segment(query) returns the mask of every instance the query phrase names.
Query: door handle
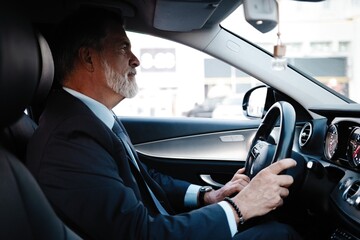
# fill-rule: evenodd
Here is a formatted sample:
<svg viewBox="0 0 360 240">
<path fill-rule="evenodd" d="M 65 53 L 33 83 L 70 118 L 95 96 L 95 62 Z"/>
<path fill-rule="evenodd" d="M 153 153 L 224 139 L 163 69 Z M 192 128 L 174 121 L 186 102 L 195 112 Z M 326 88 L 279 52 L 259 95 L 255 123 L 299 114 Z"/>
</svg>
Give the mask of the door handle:
<svg viewBox="0 0 360 240">
<path fill-rule="evenodd" d="M 220 188 L 224 186 L 224 184 L 219 183 L 213 180 L 211 176 L 212 175 L 206 174 L 200 174 L 200 177 L 203 181 L 211 186 L 218 187 Z"/>
</svg>

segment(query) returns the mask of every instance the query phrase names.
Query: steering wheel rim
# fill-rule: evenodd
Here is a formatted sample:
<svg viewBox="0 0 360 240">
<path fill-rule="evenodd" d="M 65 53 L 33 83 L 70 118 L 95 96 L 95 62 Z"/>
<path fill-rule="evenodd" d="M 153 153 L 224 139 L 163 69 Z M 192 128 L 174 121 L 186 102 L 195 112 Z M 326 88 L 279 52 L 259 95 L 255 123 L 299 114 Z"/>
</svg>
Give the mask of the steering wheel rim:
<svg viewBox="0 0 360 240">
<path fill-rule="evenodd" d="M 290 103 L 283 101 L 279 101 L 272 105 L 263 119 L 256 133 L 251 145 L 250 150 L 246 159 L 245 168 L 245 174 L 252 179 L 259 171 L 273 163 L 284 158 L 291 157 L 293 143 L 296 123 L 296 114 L 294 108 Z M 269 137 L 279 118 L 280 127 L 278 143 L 276 144 L 269 141 Z"/>
</svg>

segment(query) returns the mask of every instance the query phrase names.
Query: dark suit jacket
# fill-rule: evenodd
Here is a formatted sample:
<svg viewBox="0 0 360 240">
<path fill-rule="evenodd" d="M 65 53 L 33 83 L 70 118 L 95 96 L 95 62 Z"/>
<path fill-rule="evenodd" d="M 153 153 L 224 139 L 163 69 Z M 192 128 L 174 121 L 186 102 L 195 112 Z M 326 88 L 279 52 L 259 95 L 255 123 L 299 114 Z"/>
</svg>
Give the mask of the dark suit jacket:
<svg viewBox="0 0 360 240">
<path fill-rule="evenodd" d="M 88 107 L 79 100 L 63 90 L 54 90 L 50 97 L 44 112 L 40 119 L 39 126 L 29 144 L 27 158 L 27 165 L 39 183 L 55 210 L 66 223 L 85 238 L 98 239 L 231 239 L 230 232 L 224 211 L 220 206 L 216 204 L 186 213 L 169 216 L 158 214 L 147 193 L 143 184 L 139 183 L 139 178 L 130 165 L 123 145 L 112 131 L 96 117 Z M 173 208 L 182 208 L 184 196 L 189 183 L 171 178 L 153 171 L 149 172 L 161 187 Z"/>
</svg>

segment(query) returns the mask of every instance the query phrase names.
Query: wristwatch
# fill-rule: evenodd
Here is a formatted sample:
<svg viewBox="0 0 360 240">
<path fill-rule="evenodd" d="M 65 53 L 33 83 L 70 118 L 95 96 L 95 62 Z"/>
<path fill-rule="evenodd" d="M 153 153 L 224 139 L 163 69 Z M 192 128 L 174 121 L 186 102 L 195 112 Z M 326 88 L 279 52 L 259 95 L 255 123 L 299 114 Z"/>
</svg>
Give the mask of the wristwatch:
<svg viewBox="0 0 360 240">
<path fill-rule="evenodd" d="M 199 206 L 203 206 L 205 205 L 204 198 L 205 193 L 212 191 L 214 189 L 210 186 L 202 186 L 199 190 L 198 196 L 198 200 Z"/>
</svg>

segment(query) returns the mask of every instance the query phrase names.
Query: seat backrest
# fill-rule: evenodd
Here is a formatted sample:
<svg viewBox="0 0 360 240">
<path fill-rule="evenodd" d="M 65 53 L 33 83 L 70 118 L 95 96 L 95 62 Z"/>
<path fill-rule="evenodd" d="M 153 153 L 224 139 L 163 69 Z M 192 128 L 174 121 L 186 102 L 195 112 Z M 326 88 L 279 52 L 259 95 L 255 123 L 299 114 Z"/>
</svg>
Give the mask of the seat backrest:
<svg viewBox="0 0 360 240">
<path fill-rule="evenodd" d="M 22 115 L 19 119 L 10 125 L 5 127 L 4 129 L 0 131 L 0 143 L 7 149 L 18 157 L 23 162 L 25 162 L 26 151 L 27 145 L 36 128 L 38 119 L 43 108 L 44 101 L 50 90 L 53 82 L 54 72 L 54 65 L 50 48 L 44 37 L 38 32 L 37 34 L 37 40 L 38 52 L 40 53 L 38 74 L 40 73 L 38 82 L 34 91 L 35 91 L 31 100 L 31 105 L 27 108 L 32 117 L 24 113 Z"/>
<path fill-rule="evenodd" d="M 37 128 L 37 124 L 28 115 L 24 113 L 19 119 L 12 124 L 6 127 L 0 131 L 0 144 L 13 154 L 18 157 L 20 161 L 25 162 L 27 146 L 30 139 Z"/>
<path fill-rule="evenodd" d="M 0 235 L 0 239 L 81 239 L 77 235 L 64 225 L 62 221 L 58 218 L 38 185 L 30 173 L 14 154 L 4 147 L 10 144 L 6 139 L 0 144 L 0 224 L 1 228 Z M 30 22 L 18 15 L 16 15 L 11 12 L 0 9 L 0 107 L 1 111 L 0 118 L 0 131 L 4 131 L 15 123 L 28 120 L 21 120 L 24 115 L 24 110 L 33 100 L 39 88 L 39 81 L 42 69 L 42 62 L 49 60 L 51 58 L 44 58 L 40 49 L 38 39 Z M 24 135 L 28 134 L 25 129 Z"/>
</svg>

